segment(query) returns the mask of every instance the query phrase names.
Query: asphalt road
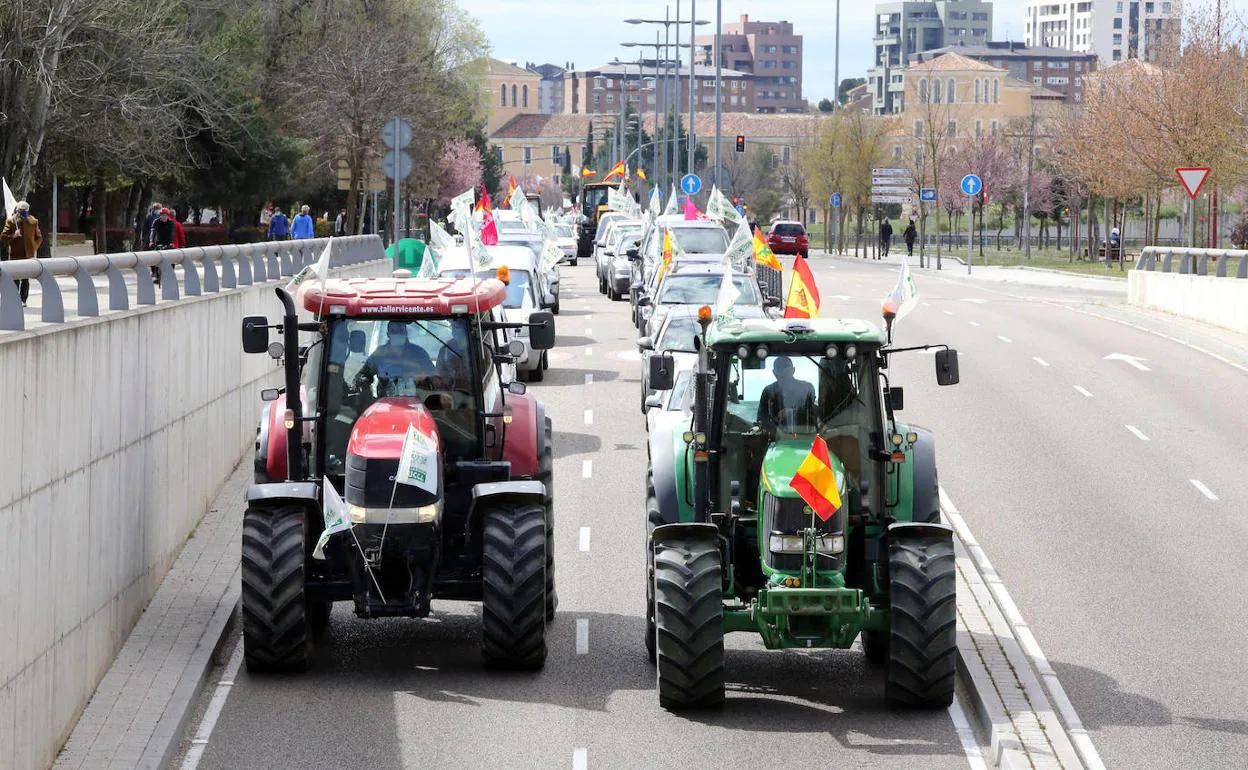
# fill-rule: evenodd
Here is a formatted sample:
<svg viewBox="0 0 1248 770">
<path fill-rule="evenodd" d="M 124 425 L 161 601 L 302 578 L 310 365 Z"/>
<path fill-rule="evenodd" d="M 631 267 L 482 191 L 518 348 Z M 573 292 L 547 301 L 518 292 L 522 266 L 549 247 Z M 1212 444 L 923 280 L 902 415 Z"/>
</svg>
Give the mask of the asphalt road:
<svg viewBox="0 0 1248 770">
<path fill-rule="evenodd" d="M 1248 657 L 1245 617 L 1248 486 L 1242 437 L 1248 427 L 1248 412 L 1240 407 L 1246 373 L 1206 353 L 1099 316 L 1163 327 L 1212 353 L 1226 335 L 1126 308 L 1121 284 L 1093 292 L 968 279 L 956 263 L 940 275 L 916 270 L 922 304 L 898 325 L 898 344 L 946 343 L 960 350 L 961 386 L 934 390 L 931 357 L 894 358 L 894 382 L 908 387 L 905 416 L 936 431 L 941 484 L 984 547 L 1057 674 L 1106 765 L 1112 768 L 1242 768 L 1248 749 L 1243 663 Z M 874 315 L 897 270 L 877 262 L 823 259 L 815 270 L 827 314 L 837 313 L 829 294 L 853 297 L 839 302 L 852 314 Z"/>
<path fill-rule="evenodd" d="M 356 620 L 347 605 L 338 604 L 311 671 L 298 676 L 254 677 L 239 669 L 203 754 L 199 768 L 353 767 L 368 768 L 457 767 L 519 768 L 566 767 L 722 768 L 727 767 L 967 767 L 967 759 L 948 713 L 893 713 L 884 707 L 881 671 L 867 666 L 860 651 L 766 652 L 757 639 L 739 634 L 729 637 L 727 706 L 714 713 L 673 715 L 658 707 L 653 670 L 643 651 L 645 426 L 638 408 L 640 368 L 626 303 L 611 303 L 597 293 L 591 264 L 564 269 L 558 344 L 545 382 L 529 386 L 544 400 L 555 424 L 558 581 L 561 605 L 549 632 L 550 653 L 545 669 L 535 674 L 499 674 L 481 669 L 477 604 L 435 602 L 433 616 L 425 620 Z M 968 394 L 936 390 L 933 377 L 912 389 L 912 402 L 953 410 Z M 885 272 L 859 270 L 857 294 L 877 302 Z M 201 713 L 214 692 L 209 685 L 199 706 Z M 931 361 L 915 358 L 914 369 Z"/>
</svg>

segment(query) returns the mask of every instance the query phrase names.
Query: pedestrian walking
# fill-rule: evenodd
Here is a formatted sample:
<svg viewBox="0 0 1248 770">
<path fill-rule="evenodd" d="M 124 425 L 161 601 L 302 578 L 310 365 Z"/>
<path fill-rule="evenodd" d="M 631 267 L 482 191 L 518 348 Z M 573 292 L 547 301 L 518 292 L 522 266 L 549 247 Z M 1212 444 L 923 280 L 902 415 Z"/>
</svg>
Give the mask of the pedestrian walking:
<svg viewBox="0 0 1248 770">
<path fill-rule="evenodd" d="M 879 229 L 879 241 L 880 251 L 876 258 L 888 258 L 893 229 L 889 220 L 885 218 L 882 222 Z"/>
<path fill-rule="evenodd" d="M 152 250 L 165 250 L 174 248 L 178 235 L 178 225 L 169 208 L 162 208 L 157 219 L 152 225 Z M 154 282 L 158 287 L 161 283 L 160 270 L 158 266 L 152 266 L 151 271 Z"/>
<path fill-rule="evenodd" d="M 160 211 L 164 208 L 163 204 L 154 201 L 150 206 L 142 226 L 142 231 L 140 235 L 138 248 L 144 250 L 150 250 L 153 248 L 152 233 L 152 227 L 154 223 L 160 217 Z"/>
<path fill-rule="evenodd" d="M 274 214 L 274 207 L 272 202 L 266 202 L 262 208 L 259 217 L 259 225 L 267 231 L 268 229 Z"/>
<path fill-rule="evenodd" d="M 334 235 L 340 237 L 347 235 L 347 210 L 345 209 L 341 209 L 335 220 L 334 227 Z"/>
<path fill-rule="evenodd" d="M 903 235 L 907 249 L 907 257 L 913 256 L 913 250 L 915 242 L 917 238 L 917 231 L 914 220 L 910 219 Z"/>
<path fill-rule="evenodd" d="M 0 259 L 15 260 L 19 259 L 36 258 L 43 239 L 38 220 L 29 213 L 29 202 L 20 201 L 15 204 L 14 209 L 5 220 L 3 228 L 0 232 L 0 244 L 8 247 L 6 256 L 0 254 Z M 29 294 L 29 280 L 23 279 L 16 282 L 23 307 L 25 307 Z"/>
<path fill-rule="evenodd" d="M 187 245 L 184 228 L 177 215 L 176 209 L 170 209 L 170 217 L 174 226 L 174 237 L 173 248 L 178 249 L 183 249 Z"/>
<path fill-rule="evenodd" d="M 291 230 L 291 235 L 292 239 L 310 239 L 315 237 L 315 232 L 314 221 L 310 214 L 310 207 L 307 205 L 303 205 L 299 213 L 294 218 Z"/>
<path fill-rule="evenodd" d="M 274 209 L 271 219 L 268 226 L 267 236 L 269 240 L 281 240 L 289 238 L 289 229 L 290 223 L 279 207 Z"/>
</svg>

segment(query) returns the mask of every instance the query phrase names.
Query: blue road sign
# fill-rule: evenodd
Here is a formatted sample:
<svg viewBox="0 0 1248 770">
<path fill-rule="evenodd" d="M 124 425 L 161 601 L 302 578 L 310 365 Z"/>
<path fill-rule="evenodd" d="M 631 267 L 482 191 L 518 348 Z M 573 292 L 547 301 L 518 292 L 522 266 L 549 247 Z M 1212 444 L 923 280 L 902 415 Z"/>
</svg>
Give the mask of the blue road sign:
<svg viewBox="0 0 1248 770">
<path fill-rule="evenodd" d="M 700 191 L 702 184 L 700 177 L 695 174 L 690 173 L 681 178 L 680 185 L 682 191 L 689 195 L 695 195 Z"/>
<path fill-rule="evenodd" d="M 842 197 L 841 193 L 831 193 L 830 203 L 831 207 L 838 208 L 842 206 Z"/>
<path fill-rule="evenodd" d="M 937 192 L 936 188 L 920 188 L 920 200 L 923 202 L 935 202 L 937 199 Z"/>
<path fill-rule="evenodd" d="M 982 180 L 978 175 L 972 174 L 968 174 L 962 178 L 960 185 L 961 190 L 965 195 L 970 196 L 978 194 L 982 189 Z"/>
</svg>

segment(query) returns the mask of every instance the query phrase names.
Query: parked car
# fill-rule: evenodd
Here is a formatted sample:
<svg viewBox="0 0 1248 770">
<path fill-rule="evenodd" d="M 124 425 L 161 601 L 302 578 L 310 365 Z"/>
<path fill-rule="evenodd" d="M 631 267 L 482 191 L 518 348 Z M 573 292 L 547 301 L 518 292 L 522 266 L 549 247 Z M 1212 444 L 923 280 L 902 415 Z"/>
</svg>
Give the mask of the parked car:
<svg viewBox="0 0 1248 770">
<path fill-rule="evenodd" d="M 809 248 L 809 236 L 804 226 L 799 222 L 787 220 L 780 220 L 772 223 L 767 235 L 767 243 L 772 252 L 778 254 L 792 254 L 807 257 Z"/>
</svg>

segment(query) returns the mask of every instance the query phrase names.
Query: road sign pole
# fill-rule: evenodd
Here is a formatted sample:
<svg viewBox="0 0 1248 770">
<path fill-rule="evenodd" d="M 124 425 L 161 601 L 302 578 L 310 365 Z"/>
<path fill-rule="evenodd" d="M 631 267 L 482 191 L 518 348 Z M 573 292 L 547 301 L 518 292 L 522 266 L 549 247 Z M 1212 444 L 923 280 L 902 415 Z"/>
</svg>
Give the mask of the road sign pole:
<svg viewBox="0 0 1248 770">
<path fill-rule="evenodd" d="M 973 222 L 974 224 L 973 208 L 974 196 L 967 196 L 968 235 L 967 258 L 967 273 L 971 275 L 973 254 L 973 247 L 972 243 L 973 237 Z"/>
<path fill-rule="evenodd" d="M 399 142 L 396 142 L 396 148 L 393 152 L 394 158 L 393 173 L 394 184 L 393 201 L 392 226 L 393 236 L 391 242 L 397 244 L 398 236 L 399 187 L 400 179 L 399 168 L 400 170 L 400 153 L 397 147 Z M 399 136 L 399 120 L 396 116 L 392 123 L 395 138 Z"/>
</svg>

